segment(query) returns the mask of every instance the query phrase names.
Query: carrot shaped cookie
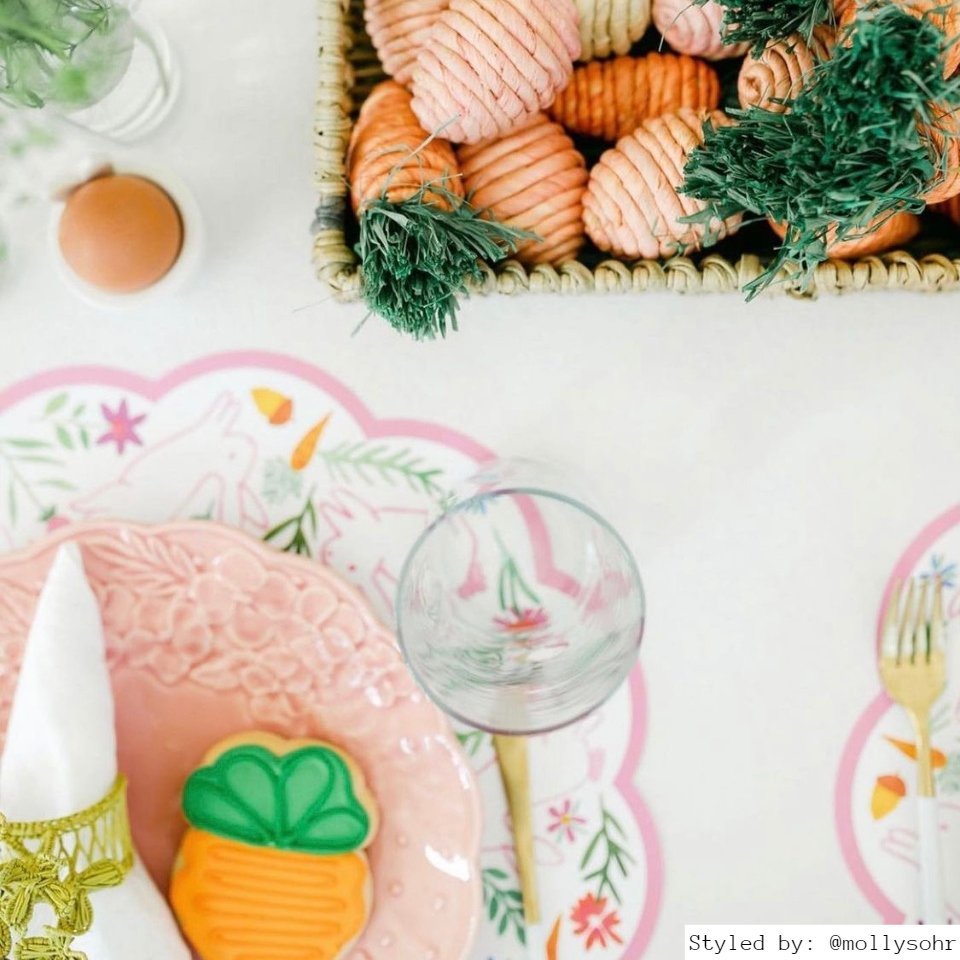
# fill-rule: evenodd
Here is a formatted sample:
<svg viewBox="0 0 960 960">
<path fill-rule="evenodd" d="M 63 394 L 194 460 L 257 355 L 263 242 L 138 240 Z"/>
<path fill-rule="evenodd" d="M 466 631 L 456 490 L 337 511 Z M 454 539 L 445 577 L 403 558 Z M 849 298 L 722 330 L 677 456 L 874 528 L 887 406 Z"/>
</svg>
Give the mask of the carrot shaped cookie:
<svg viewBox="0 0 960 960">
<path fill-rule="evenodd" d="M 583 198 L 588 176 L 584 159 L 561 127 L 539 113 L 531 122 L 500 139 L 476 145 L 463 145 L 458 150 L 467 196 L 476 208 L 489 211 L 500 223 L 536 234 L 540 239 L 527 241 L 517 248 L 516 258 L 527 264 L 554 264 L 574 259 L 584 242 Z"/>
<path fill-rule="evenodd" d="M 706 62 L 688 56 L 653 52 L 641 57 L 619 57 L 605 61 L 596 61 L 576 68 L 570 83 L 559 95 L 548 112 L 571 132 L 613 141 L 632 132 L 646 119 L 682 109 L 711 110 L 718 106 L 721 87 L 716 72 Z"/>
<path fill-rule="evenodd" d="M 632 45 L 644 35 L 651 22 L 651 0 L 575 0 L 580 19 L 581 52 L 580 59 L 588 61 L 616 54 L 622 55 L 628 53 Z"/>
<path fill-rule="evenodd" d="M 367 30 L 387 74 L 404 84 L 409 82 L 417 55 L 435 21 L 448 5 L 450 0 L 365 0 L 364 13 Z"/>
<path fill-rule="evenodd" d="M 181 844 L 171 881 L 171 902 L 186 935 L 203 960 L 255 960 L 274 957 L 299 957 L 305 960 L 334 960 L 343 956 L 364 930 L 371 907 L 372 880 L 365 850 L 376 834 L 377 810 L 358 767 L 342 751 L 320 741 L 286 741 L 271 735 L 251 732 L 219 743 L 204 759 L 203 765 L 188 778 L 183 793 L 183 810 L 189 826 Z"/>
<path fill-rule="evenodd" d="M 419 53 L 412 80 L 413 110 L 424 129 L 458 143 L 476 143 L 502 136 L 551 104 L 560 90 L 570 81 L 574 60 L 581 54 L 577 11 L 572 0 L 452 0 L 447 10 L 439 17 Z"/>
<path fill-rule="evenodd" d="M 621 139 L 613 149 L 606 151 L 592 171 L 584 201 L 584 217 L 587 234 L 599 249 L 624 258 L 648 258 L 669 257 L 707 246 L 736 231 L 740 222 L 740 215 L 705 223 L 681 223 L 682 218 L 703 213 L 705 204 L 678 192 L 687 158 L 693 149 L 703 142 L 704 123 L 725 127 L 731 121 L 720 111 L 700 113 L 685 109 L 645 121 L 635 132 Z"/>
<path fill-rule="evenodd" d="M 749 48 L 748 43 L 724 44 L 723 29 L 724 8 L 714 0 L 707 0 L 702 5 L 689 0 L 653 0 L 652 17 L 655 25 L 671 48 L 676 52 L 713 60 L 743 56 Z"/>
<path fill-rule="evenodd" d="M 789 108 L 784 102 L 796 97 L 815 66 L 829 57 L 835 41 L 834 29 L 827 25 L 818 25 L 809 43 L 797 33 L 786 40 L 769 43 L 758 57 L 748 56 L 741 67 L 738 83 L 738 93 L 741 106 L 745 109 L 753 105 L 777 114 Z"/>
</svg>

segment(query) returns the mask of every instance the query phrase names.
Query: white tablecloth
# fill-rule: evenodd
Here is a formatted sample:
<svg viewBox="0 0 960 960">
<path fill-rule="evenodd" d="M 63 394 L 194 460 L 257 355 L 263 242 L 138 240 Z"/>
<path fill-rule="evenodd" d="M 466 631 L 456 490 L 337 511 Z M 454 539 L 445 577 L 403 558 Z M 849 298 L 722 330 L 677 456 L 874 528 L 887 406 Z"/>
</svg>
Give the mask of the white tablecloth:
<svg viewBox="0 0 960 960">
<path fill-rule="evenodd" d="M 310 139 L 316 48 L 312 0 L 265 4 L 251 0 L 144 0 L 144 8 L 165 25 L 182 59 L 184 90 L 174 116 L 134 153 L 171 166 L 190 184 L 202 208 L 208 240 L 204 262 L 192 284 L 166 303 L 106 314 L 81 304 L 55 279 L 46 245 L 47 210 L 31 206 L 9 220 L 15 267 L 0 283 L 0 387 L 55 365 L 105 362 L 154 376 L 195 356 L 230 349 L 265 349 L 310 360 L 352 387 L 373 408 L 452 425 L 492 448 L 581 465 L 605 493 L 612 517 L 636 551 L 649 597 L 649 624 L 643 653 L 650 703 L 650 738 L 637 776 L 659 827 L 665 859 L 665 898 L 649 956 L 677 956 L 683 922 L 872 921 L 878 916 L 853 881 L 840 853 L 834 815 L 834 789 L 842 748 L 856 720 L 878 690 L 871 649 L 877 607 L 886 578 L 906 544 L 925 524 L 957 501 L 960 452 L 956 431 L 960 384 L 950 362 L 960 349 L 959 298 L 897 295 L 829 299 L 813 304 L 780 299 L 745 305 L 737 298 L 496 298 L 465 305 L 460 333 L 441 343 L 412 344 L 373 319 L 351 338 L 364 309 L 335 305 L 311 274 L 309 229 L 313 206 Z"/>
</svg>

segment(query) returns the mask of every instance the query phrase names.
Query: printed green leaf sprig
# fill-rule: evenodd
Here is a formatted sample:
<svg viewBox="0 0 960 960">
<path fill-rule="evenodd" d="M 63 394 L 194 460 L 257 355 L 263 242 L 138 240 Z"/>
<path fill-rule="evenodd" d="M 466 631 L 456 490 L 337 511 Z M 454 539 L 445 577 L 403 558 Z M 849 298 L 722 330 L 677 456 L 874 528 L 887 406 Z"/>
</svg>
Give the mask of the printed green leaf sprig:
<svg viewBox="0 0 960 960">
<path fill-rule="evenodd" d="M 960 78 L 943 79 L 946 35 L 927 18 L 916 18 L 887 2 L 862 9 L 849 30 L 842 36 L 832 58 L 816 66 L 808 83 L 781 114 L 755 107 L 730 113 L 736 122 L 730 127 L 707 129 L 703 145 L 694 150 L 685 166 L 683 192 L 707 203 L 706 209 L 689 220 L 709 222 L 742 210 L 788 225 L 782 245 L 764 273 L 746 287 L 749 299 L 771 284 L 785 265 L 793 266 L 801 289 L 808 288 L 817 265 L 826 259 L 828 238 L 839 242 L 864 236 L 880 222 L 899 211 L 918 213 L 925 208 L 924 194 L 946 173 L 947 151 L 938 149 L 928 129 L 944 130 L 944 116 L 960 108 Z"/>
<path fill-rule="evenodd" d="M 368 841 L 371 830 L 370 816 L 353 791 L 349 768 L 338 752 L 320 745 L 307 746 L 279 756 L 257 744 L 243 744 L 225 751 L 210 765 L 198 769 L 187 779 L 183 794 L 183 811 L 192 827 L 223 837 L 252 845 L 313 854 L 335 855 L 358 850 Z"/>
</svg>

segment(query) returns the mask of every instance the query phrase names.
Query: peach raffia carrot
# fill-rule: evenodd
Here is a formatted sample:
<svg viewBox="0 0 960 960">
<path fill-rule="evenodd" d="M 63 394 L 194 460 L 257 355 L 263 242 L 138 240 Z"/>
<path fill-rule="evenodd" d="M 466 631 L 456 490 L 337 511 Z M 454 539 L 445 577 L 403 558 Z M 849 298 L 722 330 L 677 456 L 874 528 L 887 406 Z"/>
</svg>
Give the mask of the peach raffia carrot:
<svg viewBox="0 0 960 960">
<path fill-rule="evenodd" d="M 448 5 L 450 0 L 367 0 L 364 4 L 364 16 L 368 33 L 384 67 L 384 71 L 403 85 L 409 82 L 418 52 L 435 21 Z"/>
<path fill-rule="evenodd" d="M 361 773 L 352 760 L 336 748 L 318 741 L 287 741 L 269 734 L 247 733 L 220 742 L 184 784 L 183 808 L 188 824 L 171 877 L 170 900 L 186 936 L 204 960 L 261 960 L 281 957 L 290 960 L 336 960 L 360 936 L 369 914 L 372 883 L 365 850 L 375 834 L 378 815 Z"/>
<path fill-rule="evenodd" d="M 933 205 L 933 210 L 950 218 L 956 224 L 960 227 L 960 195 L 956 195 L 949 200 L 938 204 Z"/>
<path fill-rule="evenodd" d="M 582 201 L 588 176 L 584 159 L 561 127 L 538 113 L 531 122 L 500 139 L 482 144 L 461 146 L 458 151 L 466 192 L 475 207 L 489 212 L 502 223 L 536 234 L 540 239 L 527 241 L 517 248 L 516 258 L 527 264 L 560 263 L 574 258 L 584 243 Z"/>
<path fill-rule="evenodd" d="M 720 86 L 716 71 L 705 62 L 685 55 L 653 52 L 641 57 L 619 57 L 605 61 L 596 61 L 575 69 L 571 82 L 558 96 L 548 113 L 572 132 L 613 141 L 634 131 L 643 120 L 687 107 L 697 110 L 715 109 L 719 102 Z"/>
<path fill-rule="evenodd" d="M 789 107 L 784 102 L 797 96 L 814 67 L 828 58 L 835 42 L 835 31 L 829 25 L 821 24 L 816 27 L 809 43 L 797 33 L 786 40 L 770 42 L 757 57 L 748 56 L 742 65 L 738 81 L 738 92 L 741 108 L 756 106 L 775 113 L 782 113 Z"/>
<path fill-rule="evenodd" d="M 828 238 L 827 255 L 833 259 L 848 260 L 871 256 L 897 248 L 915 238 L 920 230 L 920 220 L 916 215 L 906 212 L 899 212 L 891 215 L 885 215 L 865 227 L 861 236 L 853 236 L 841 242 Z M 783 224 L 770 221 L 770 226 L 782 240 L 786 235 L 786 228 Z"/>
<path fill-rule="evenodd" d="M 694 148 L 703 142 L 704 123 L 722 127 L 730 122 L 721 111 L 699 112 L 684 110 L 645 121 L 635 132 L 621 139 L 614 149 L 606 151 L 592 171 L 584 201 L 584 217 L 587 234 L 600 249 L 627 258 L 648 258 L 667 257 L 706 246 L 736 231 L 741 220 L 738 214 L 706 224 L 681 222 L 683 218 L 701 213 L 706 205 L 678 192 L 686 159 Z"/>
<path fill-rule="evenodd" d="M 576 8 L 571 0 L 452 0 L 447 10 L 439 17 L 419 53 L 412 80 L 413 110 L 424 128 L 459 143 L 477 143 L 503 135 L 549 105 L 568 81 L 581 48 Z"/>
<path fill-rule="evenodd" d="M 580 20 L 581 51 L 580 59 L 588 61 L 616 54 L 623 55 L 628 53 L 633 44 L 645 34 L 651 22 L 651 0 L 575 0 Z"/>
<path fill-rule="evenodd" d="M 652 17 L 655 25 L 671 48 L 676 52 L 713 60 L 743 56 L 749 48 L 748 43 L 725 44 L 723 36 L 724 8 L 714 0 L 699 4 L 689 0 L 653 0 Z"/>
<path fill-rule="evenodd" d="M 457 296 L 465 292 L 467 279 L 479 283 L 484 276 L 481 262 L 494 263 L 504 258 L 526 235 L 489 219 L 480 218 L 472 206 L 465 202 L 462 180 L 454 151 L 448 142 L 423 130 L 411 108 L 412 95 L 393 80 L 379 84 L 363 104 L 348 147 L 347 166 L 352 204 L 361 229 L 356 251 L 361 259 L 361 294 L 370 308 L 398 330 L 420 339 L 445 335 L 448 326 L 456 329 Z"/>
</svg>

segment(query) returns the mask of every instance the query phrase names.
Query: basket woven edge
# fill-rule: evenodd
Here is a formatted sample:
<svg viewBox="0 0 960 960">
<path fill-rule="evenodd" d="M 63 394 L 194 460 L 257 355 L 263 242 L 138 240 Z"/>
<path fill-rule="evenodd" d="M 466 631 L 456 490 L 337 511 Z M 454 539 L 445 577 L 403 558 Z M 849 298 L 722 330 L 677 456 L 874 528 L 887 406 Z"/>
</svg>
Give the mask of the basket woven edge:
<svg viewBox="0 0 960 960">
<path fill-rule="evenodd" d="M 350 5 L 361 0 L 318 0 L 318 80 L 314 129 L 314 174 L 318 197 L 313 228 L 312 258 L 318 278 L 331 288 L 338 300 L 350 301 L 360 298 L 360 272 L 357 257 L 347 244 L 344 227 L 347 210 L 346 154 L 351 130 L 351 105 L 353 73 L 349 57 L 355 42 L 346 20 Z M 470 293 L 628 293 L 654 291 L 729 293 L 740 291 L 763 271 L 762 258 L 748 253 L 735 262 L 713 253 L 696 262 L 681 256 L 665 262 L 647 260 L 630 263 L 608 259 L 592 269 L 576 261 L 554 266 L 526 267 L 513 259 L 484 269 L 482 282 L 470 285 Z M 800 293 L 796 280 L 786 273 L 768 291 L 815 298 L 817 294 L 888 290 L 935 292 L 960 289 L 960 261 L 937 253 L 918 259 L 903 250 L 854 261 L 831 260 L 817 266 L 810 289 Z"/>
</svg>

